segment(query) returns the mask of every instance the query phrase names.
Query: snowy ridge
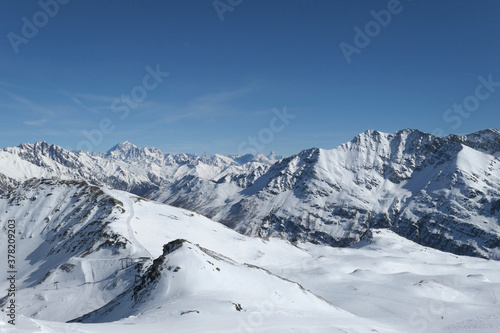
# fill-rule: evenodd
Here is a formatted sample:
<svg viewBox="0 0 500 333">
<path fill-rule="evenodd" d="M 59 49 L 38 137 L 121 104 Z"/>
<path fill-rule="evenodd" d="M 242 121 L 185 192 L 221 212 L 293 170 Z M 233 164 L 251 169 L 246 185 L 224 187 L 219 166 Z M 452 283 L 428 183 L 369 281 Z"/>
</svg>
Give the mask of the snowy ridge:
<svg viewBox="0 0 500 333">
<path fill-rule="evenodd" d="M 72 152 L 55 145 L 50 145 L 45 142 L 38 142 L 34 144 L 22 144 L 17 147 L 4 148 L 0 150 L 0 190 L 4 191 L 14 187 L 31 178 L 53 178 L 70 180 L 84 180 L 99 186 L 103 185 L 141 195 L 158 188 L 160 184 L 190 176 L 200 177 L 204 179 L 212 179 L 220 177 L 226 174 L 241 174 L 251 173 L 256 169 L 267 169 L 275 160 L 276 156 L 250 156 L 244 159 L 244 163 L 240 163 L 241 156 L 205 155 L 200 157 L 192 154 L 167 154 L 154 147 L 139 148 L 129 142 L 120 143 L 104 154 L 98 153 L 89 153 L 84 151 Z"/>
<path fill-rule="evenodd" d="M 312 294 L 296 283 L 290 284 L 285 280 L 256 266 L 242 265 L 226 257 L 181 239 L 164 244 L 164 253 L 159 256 L 142 276 L 140 282 L 103 307 L 73 321 L 89 323 L 116 321 L 133 315 L 148 316 L 153 312 L 155 316 L 180 316 L 189 313 L 208 313 L 214 315 L 236 311 L 258 311 L 259 299 L 263 299 L 272 295 L 279 312 L 291 313 L 305 310 L 305 303 L 309 312 L 329 316 L 355 318 L 352 314 L 342 311 L 330 303 Z M 175 308 L 184 308 L 184 311 L 168 309 L 170 304 L 175 304 Z M 207 300 L 200 302 L 200 294 Z M 166 308 L 162 312 L 156 309 Z"/>
<path fill-rule="evenodd" d="M 238 320 L 248 318 L 248 312 L 257 311 L 264 301 L 275 295 L 274 316 L 287 328 L 287 318 L 300 316 L 311 324 L 318 320 L 330 328 L 348 326 L 356 316 L 311 293 L 296 283 L 259 267 L 259 265 L 281 262 L 291 263 L 299 258 L 306 259 L 308 254 L 282 240 L 264 241 L 260 239 L 248 238 L 192 212 L 152 202 L 125 192 L 95 187 L 84 182 L 47 180 L 32 180 L 0 199 L 0 209 L 5 210 L 7 219 L 14 219 L 18 231 L 18 279 L 16 300 L 19 305 L 18 314 L 39 320 L 97 322 L 121 321 L 131 316 L 137 316 L 139 321 L 147 322 L 152 317 L 176 323 L 185 315 L 200 314 L 200 318 L 225 317 L 229 332 L 238 326 Z M 366 327 L 383 326 L 367 319 L 357 318 L 358 323 Z M 0 298 L 0 308 L 5 308 L 8 298 Z M 293 254 L 293 258 L 282 260 L 285 254 Z M 6 220 L 2 219 L 0 227 L 6 229 Z"/>
<path fill-rule="evenodd" d="M 339 248 L 298 242 L 294 245 L 282 239 L 249 238 L 193 212 L 161 204 L 124 192 L 73 181 L 33 180 L 0 198 L 0 211 L 6 212 L 0 221 L 0 227 L 6 229 L 6 219 L 15 219 L 17 227 L 18 321 L 16 328 L 6 324 L 5 312 L 0 310 L 0 330 L 7 333 L 48 332 L 164 332 L 166 326 L 177 332 L 215 331 L 220 332 L 329 332 L 367 333 L 372 332 L 440 332 L 444 331 L 465 332 L 472 327 L 483 332 L 496 332 L 500 326 L 498 307 L 500 287 L 500 262 L 454 255 L 423 247 L 388 230 L 367 231 L 360 242 L 351 247 Z M 0 265 L 5 265 L 7 247 L 0 249 Z M 0 309 L 4 310 L 6 299 L 0 295 Z M 0 289 L 5 291 L 8 281 L 1 280 Z M 5 233 L 1 233 L 0 243 L 5 244 Z"/>
<path fill-rule="evenodd" d="M 500 259 L 500 227 L 498 223 L 500 216 L 500 165 L 497 157 L 500 153 L 500 131 L 489 129 L 467 135 L 451 135 L 443 139 L 417 130 L 408 129 L 392 133 L 384 133 L 370 130 L 358 135 L 351 141 L 331 150 L 315 148 L 303 151 L 296 155 L 278 160 L 274 155 L 262 156 L 166 154 L 155 148 L 139 148 L 129 142 L 120 143 L 105 154 L 90 154 L 86 152 L 69 152 L 59 147 L 42 142 L 0 150 L 0 190 L 8 190 L 33 177 L 84 180 L 92 184 L 123 190 L 171 205 L 196 211 L 245 235 L 265 237 L 276 236 L 292 241 L 306 241 L 334 246 L 349 246 L 359 241 L 369 229 L 386 228 L 417 243 L 453 253 L 496 259 Z"/>
<path fill-rule="evenodd" d="M 388 228 L 405 237 L 424 245 L 455 253 L 499 259 L 500 234 L 498 200 L 500 193 L 500 164 L 496 156 L 499 137 L 497 130 L 489 130 L 465 136 L 436 137 L 416 130 L 404 130 L 390 134 L 373 131 L 362 133 L 351 141 L 332 150 L 310 149 L 277 162 L 262 175 L 247 183 L 244 189 L 237 188 L 231 180 L 213 183 L 200 179 L 193 179 L 163 186 L 149 196 L 153 199 L 198 211 L 245 234 L 264 237 L 277 236 L 293 241 L 299 240 L 338 246 L 354 245 L 371 228 Z"/>
</svg>

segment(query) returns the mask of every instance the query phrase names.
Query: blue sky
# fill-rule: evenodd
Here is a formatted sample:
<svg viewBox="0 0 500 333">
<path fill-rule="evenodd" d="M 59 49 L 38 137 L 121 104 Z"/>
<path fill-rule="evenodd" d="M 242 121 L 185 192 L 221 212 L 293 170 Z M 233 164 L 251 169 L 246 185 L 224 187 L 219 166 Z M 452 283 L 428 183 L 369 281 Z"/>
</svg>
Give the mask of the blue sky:
<svg viewBox="0 0 500 333">
<path fill-rule="evenodd" d="M 44 140 L 71 149 L 107 150 L 118 142 L 130 141 L 139 146 L 156 146 L 167 152 L 218 153 L 276 152 L 285 156 L 310 147 L 333 148 L 369 128 L 389 133 L 406 127 L 440 134 L 473 132 L 485 128 L 498 128 L 500 116 L 500 40 L 500 3 L 494 0 L 472 1 L 393 0 L 389 1 L 283 0 L 220 0 L 214 4 L 214 0 L 151 1 L 103 0 L 41 0 L 45 7 L 36 0 L 0 2 L 0 31 L 3 35 L 0 45 L 0 147 Z M 467 108 L 453 107 L 468 102 Z M 156 79 L 149 73 L 157 71 Z"/>
</svg>

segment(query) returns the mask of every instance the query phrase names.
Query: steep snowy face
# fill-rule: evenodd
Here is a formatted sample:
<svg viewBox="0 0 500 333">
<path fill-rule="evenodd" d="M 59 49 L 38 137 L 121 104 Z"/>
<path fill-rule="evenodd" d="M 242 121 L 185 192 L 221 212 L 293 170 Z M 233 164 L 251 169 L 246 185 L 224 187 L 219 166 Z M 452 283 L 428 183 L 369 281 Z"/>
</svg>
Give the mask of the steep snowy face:
<svg viewBox="0 0 500 333">
<path fill-rule="evenodd" d="M 276 300 L 270 305 L 274 317 L 286 323 L 288 318 L 306 316 L 311 323 L 320 320 L 339 327 L 355 322 L 366 327 L 373 327 L 374 322 L 360 318 L 335 306 L 328 301 L 304 289 L 301 285 L 262 268 L 258 264 L 279 264 L 288 265 L 311 258 L 306 252 L 282 240 L 267 240 L 249 238 L 195 213 L 153 202 L 125 192 L 96 187 L 82 181 L 33 180 L 0 197 L 0 209 L 6 213 L 0 222 L 0 228 L 6 229 L 8 220 L 15 221 L 16 235 L 16 265 L 18 313 L 30 318 L 55 321 L 106 322 L 123 320 L 133 316 L 147 323 L 152 316 L 177 321 L 180 316 L 201 314 L 201 318 L 225 318 L 228 327 L 234 329 L 252 313 L 261 311 L 263 301 Z M 0 297 L 0 308 L 4 310 L 10 297 Z M 2 260 L 7 259 L 6 248 L 1 248 Z M 8 282 L 0 281 L 2 291 Z"/>
<path fill-rule="evenodd" d="M 89 256 L 94 252 L 104 249 L 117 253 L 126 248 L 128 241 L 110 229 L 109 225 L 116 219 L 116 215 L 124 212 L 121 202 L 107 195 L 99 188 L 82 181 L 57 181 L 38 179 L 32 179 L 13 191 L 5 193 L 0 197 L 0 209 L 3 213 L 2 223 L 9 219 L 15 220 L 18 231 L 18 237 L 26 243 L 24 250 L 34 250 L 30 245 L 34 244 L 38 246 L 37 241 L 46 244 L 38 249 L 31 259 L 32 263 L 43 259 L 52 254 Z"/>
<path fill-rule="evenodd" d="M 500 173 L 498 160 L 494 155 L 499 137 L 498 132 L 489 130 L 465 136 L 452 136 L 441 138 L 415 130 L 405 130 L 389 134 L 371 131 L 360 134 L 351 141 L 332 150 L 310 149 L 276 163 L 264 173 L 251 177 L 240 187 L 234 179 L 226 178 L 221 183 L 191 178 L 164 186 L 151 194 L 152 198 L 186 208 L 194 209 L 247 235 L 277 236 L 293 241 L 306 241 L 337 246 L 345 246 L 357 243 L 369 228 L 389 228 L 403 236 L 424 245 L 455 253 L 499 259 L 496 249 L 500 243 L 498 220 L 500 212 L 495 207 L 500 188 Z"/>
<path fill-rule="evenodd" d="M 346 246 L 358 241 L 371 225 L 372 216 L 381 212 L 381 200 L 390 204 L 395 198 L 391 193 L 405 195 L 406 191 L 397 188 L 399 184 L 411 177 L 413 171 L 424 163 L 426 154 L 437 149 L 430 135 L 413 131 L 404 131 L 390 135 L 369 131 L 358 136 L 351 142 L 332 150 L 315 149 L 307 150 L 273 165 L 268 172 L 242 193 L 242 199 L 235 204 L 236 208 L 221 220 L 226 223 L 231 220 L 245 220 L 235 227 L 242 232 L 264 236 L 277 235 L 293 240 L 304 240 L 338 246 Z M 235 219 L 230 213 L 238 211 L 239 216 Z M 249 213 L 253 215 L 250 221 L 244 219 Z M 419 150 L 425 151 L 421 156 Z"/>
<path fill-rule="evenodd" d="M 155 148 L 139 148 L 128 142 L 120 143 L 105 154 L 74 153 L 43 142 L 0 150 L 0 190 L 7 190 L 32 177 L 54 177 L 62 179 L 82 179 L 91 183 L 128 191 L 154 200 L 199 212 L 246 235 L 267 237 L 278 236 L 291 241 L 305 241 L 336 246 L 346 246 L 356 243 L 371 228 L 387 228 L 421 244 L 456 253 L 498 259 L 499 213 L 497 200 L 500 188 L 498 157 L 500 153 L 500 133 L 496 130 L 486 130 L 467 135 L 452 135 L 442 138 L 415 130 L 408 129 L 388 134 L 375 131 L 367 131 L 355 137 L 352 141 L 331 150 L 313 148 L 277 161 L 275 155 L 263 156 L 166 154 Z"/>
<path fill-rule="evenodd" d="M 22 313 L 30 317 L 64 320 L 72 319 L 78 313 L 82 315 L 93 310 L 130 283 L 130 272 L 117 270 L 121 262 L 117 259 L 133 255 L 137 250 L 117 227 L 117 223 L 124 212 L 123 203 L 104 193 L 102 189 L 81 181 L 31 180 L 15 190 L 4 194 L 0 199 L 0 209 L 2 216 L 0 223 L 1 230 L 6 230 L 8 220 L 15 220 L 16 239 L 17 301 L 23 304 Z M 101 280 L 102 293 L 97 298 L 92 293 L 92 288 L 85 283 Z M 114 276 L 115 290 L 111 288 L 110 276 Z M 53 309 L 62 305 L 62 310 Z M 0 300 L 0 304 L 4 304 L 5 298 Z M 58 282 L 60 290 L 55 288 Z"/>
<path fill-rule="evenodd" d="M 353 314 L 344 311 L 325 300 L 311 293 L 298 284 L 287 280 L 259 267 L 247 264 L 241 264 L 229 258 L 183 239 L 178 239 L 163 245 L 163 252 L 145 271 L 137 283 L 102 308 L 74 320 L 76 322 L 92 323 L 117 321 L 132 316 L 146 317 L 157 316 L 166 317 L 199 314 L 217 316 L 225 314 L 230 322 L 240 312 L 258 312 L 263 300 L 269 299 L 274 300 L 273 311 L 285 316 L 295 316 L 306 309 L 310 313 L 319 313 L 340 319 L 356 318 Z"/>
<path fill-rule="evenodd" d="M 206 331 L 229 332 L 289 332 L 295 330 L 307 332 L 395 332 L 432 331 L 436 332 L 486 328 L 493 332 L 500 323 L 496 311 L 500 287 L 499 262 L 449 254 L 421 246 L 386 230 L 368 230 L 361 241 L 352 247 L 338 248 L 299 242 L 293 245 L 279 238 L 255 238 L 242 235 L 197 213 L 161 204 L 129 193 L 91 185 L 83 181 L 32 180 L 0 197 L 0 228 L 5 231 L 14 219 L 16 228 L 17 326 L 7 325 L 6 307 L 9 298 L 0 293 L 0 332 L 129 332 L 146 331 L 163 332 L 165 327 L 178 332 Z M 456 180 L 467 182 L 468 174 L 484 163 L 478 158 L 491 156 L 472 150 L 463 149 L 454 163 L 465 173 Z M 290 171 L 297 172 L 307 166 L 307 160 L 321 162 L 323 152 L 314 150 L 297 159 Z M 8 247 L 0 246 L 0 266 L 6 267 Z M 5 278 L 0 283 L 0 290 L 7 290 L 11 283 Z M 7 233 L 0 233 L 0 244 L 6 244 Z M 318 194 L 306 193 L 306 197 Z"/>
<path fill-rule="evenodd" d="M 488 154 L 496 156 L 500 156 L 500 132 L 496 129 L 486 129 L 478 132 L 463 136 L 456 135 L 452 135 L 449 137 L 455 139 L 468 146 L 479 151 L 484 152 Z"/>
</svg>

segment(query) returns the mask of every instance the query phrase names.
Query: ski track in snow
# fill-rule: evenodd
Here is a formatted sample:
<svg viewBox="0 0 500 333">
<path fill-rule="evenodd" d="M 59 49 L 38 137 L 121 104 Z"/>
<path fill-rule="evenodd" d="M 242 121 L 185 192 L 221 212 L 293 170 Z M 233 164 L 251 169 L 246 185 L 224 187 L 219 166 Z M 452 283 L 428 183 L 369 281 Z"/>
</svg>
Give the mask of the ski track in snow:
<svg viewBox="0 0 500 333">
<path fill-rule="evenodd" d="M 94 281 L 94 275 L 93 271 L 92 266 L 88 259 L 81 259 L 80 261 L 83 274 L 84 274 L 85 283 L 93 283 Z"/>
<path fill-rule="evenodd" d="M 145 256 L 152 258 L 152 256 L 150 252 L 137 240 L 134 234 L 135 231 L 133 229 L 131 225 L 131 221 L 135 216 L 135 210 L 134 210 L 132 198 L 129 198 L 128 206 L 130 211 L 129 215 L 126 220 L 127 228 L 130 240 L 134 245 L 140 248 L 143 253 L 148 254 L 146 255 L 138 255 L 138 257 Z"/>
<path fill-rule="evenodd" d="M 81 298 L 83 300 L 87 300 L 91 299 L 94 294 L 95 280 L 94 269 L 93 271 L 92 263 L 90 259 L 80 259 L 80 263 L 82 271 L 85 281 L 84 289 L 84 293 Z M 76 307 L 81 308 L 85 305 L 81 303 Z M 68 309 L 68 313 L 69 312 L 75 309 Z"/>
<path fill-rule="evenodd" d="M 18 325 L 13 328 L 6 324 L 4 312 L 0 312 L 0 333 L 67 332 L 105 333 L 117 331 L 123 333 L 172 331 L 177 333 L 198 332 L 234 333 L 241 322 L 247 323 L 251 329 L 242 331 L 287 333 L 294 332 L 401 333 L 424 332 L 469 332 L 498 333 L 500 322 L 498 291 L 500 287 L 500 262 L 454 255 L 423 247 L 386 230 L 375 230 L 371 238 L 352 247 L 337 248 L 301 243 L 294 246 L 276 239 L 262 240 L 248 239 L 199 215 L 147 201 L 137 203 L 137 197 L 121 191 L 105 190 L 110 196 L 123 202 L 123 214 L 106 215 L 103 222 L 111 222 L 109 228 L 132 243 L 121 253 L 114 253 L 105 247 L 88 255 L 71 257 L 67 262 L 75 264 L 73 270 L 62 270 L 56 253 L 36 260 L 54 262 L 54 268 L 45 283 L 60 281 L 59 291 L 41 286 L 35 295 L 31 288 L 20 287 L 18 295 Z M 245 266 L 233 265 L 218 257 L 212 257 L 192 244 L 169 254 L 170 265 L 180 267 L 179 271 L 163 270 L 159 286 L 166 289 L 153 289 L 144 299 L 143 312 L 121 317 L 117 322 L 94 324 L 64 324 L 65 320 L 73 319 L 106 304 L 131 285 L 133 270 L 122 272 L 120 262 L 125 253 L 132 259 L 141 255 L 153 253 L 171 238 L 183 238 L 191 242 L 202 243 L 203 247 L 229 257 L 245 258 L 244 262 L 261 267 L 290 281 L 294 281 L 342 309 L 338 319 L 318 312 L 316 317 L 299 317 L 298 313 L 310 311 L 306 302 L 267 307 L 271 293 L 260 290 L 269 287 L 268 283 L 275 281 L 286 297 L 293 295 L 285 282 L 256 273 Z M 46 241 L 44 237 L 18 237 L 19 282 L 35 268 L 32 263 L 21 261 Z M 4 208 L 20 220 L 41 201 L 26 200 Z M 28 235 L 46 225 L 44 213 L 40 212 L 28 223 L 20 225 Z M 58 196 L 66 196 L 66 191 L 48 186 L 45 192 L 42 187 L 36 200 L 53 200 Z M 243 311 L 236 311 L 230 302 L 217 303 L 222 289 L 229 299 L 242 305 Z M 243 294 L 261 291 L 262 302 L 253 302 Z M 40 312 L 39 319 L 30 319 L 27 310 L 32 304 Z M 7 256 L 5 247 L 0 245 L 0 267 Z M 162 297 L 173 287 L 169 300 L 165 303 Z M 65 318 L 57 322 L 43 320 L 52 318 Z M 126 313 L 130 308 L 127 304 L 120 303 Z M 7 281 L 0 279 L 0 286 L 3 290 Z M 260 284 L 256 277 L 265 277 Z M 347 311 L 354 315 L 343 317 Z M 41 232 L 50 235 L 51 229 Z M 184 214 L 190 218 L 176 218 Z M 180 313 L 187 310 L 199 312 Z"/>
</svg>

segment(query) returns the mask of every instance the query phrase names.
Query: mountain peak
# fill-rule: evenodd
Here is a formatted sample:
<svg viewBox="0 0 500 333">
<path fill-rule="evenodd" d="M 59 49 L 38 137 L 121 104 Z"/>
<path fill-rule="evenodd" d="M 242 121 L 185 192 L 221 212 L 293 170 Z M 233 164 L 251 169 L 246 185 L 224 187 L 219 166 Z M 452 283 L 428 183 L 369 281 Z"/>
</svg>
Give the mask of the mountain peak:
<svg viewBox="0 0 500 333">
<path fill-rule="evenodd" d="M 355 136 L 351 141 L 338 147 L 344 147 L 351 145 L 357 146 L 361 145 L 370 146 L 372 150 L 374 145 L 378 145 L 382 143 L 388 144 L 394 140 L 397 142 L 406 142 L 407 140 L 414 141 L 419 141 L 425 138 L 428 140 L 433 140 L 434 136 L 430 134 L 421 131 L 417 129 L 412 129 L 408 128 L 390 133 L 381 132 L 376 130 L 368 130 Z"/>
<path fill-rule="evenodd" d="M 500 162 L 500 132 L 493 128 L 466 135 L 452 135 L 442 138 L 413 129 L 404 129 L 390 134 L 372 130 L 364 132 L 351 141 L 331 150 L 312 148 L 276 161 L 263 154 L 251 155 L 217 155 L 201 157 L 188 154 L 165 154 L 154 148 L 138 148 L 129 141 L 119 143 L 106 154 L 97 154 L 90 157 L 84 153 L 69 152 L 43 142 L 26 144 L 22 149 L 14 147 L 0 151 L 0 191 L 5 192 L 18 187 L 21 182 L 31 178 L 46 178 L 83 179 L 92 184 L 104 185 L 205 214 L 245 234 L 266 237 L 277 236 L 291 240 L 309 241 L 338 246 L 347 246 L 359 241 L 369 227 L 388 228 L 409 239 L 450 252 L 494 258 L 500 258 L 493 248 L 499 240 L 496 222 L 500 216 Z M 470 236 L 461 230 L 472 230 L 478 245 L 465 244 L 460 240 Z M 439 233 L 452 227 L 457 237 L 444 240 Z"/>
<path fill-rule="evenodd" d="M 466 135 L 450 135 L 450 137 L 454 137 L 459 139 L 462 143 L 470 147 L 483 152 L 496 156 L 500 156 L 500 132 L 496 129 L 491 128 L 482 130 Z"/>
<path fill-rule="evenodd" d="M 408 135 L 414 133 L 423 134 L 427 134 L 417 129 L 407 128 L 405 129 L 399 130 L 391 133 L 383 132 L 376 130 L 369 129 L 364 132 L 359 134 L 357 137 L 361 137 L 360 136 L 364 137 L 368 136 L 369 137 L 375 137 L 386 136 L 384 137 L 391 136 Z"/>
<path fill-rule="evenodd" d="M 109 150 L 108 150 L 107 154 L 111 154 L 113 152 L 126 152 L 139 147 L 136 146 L 132 143 L 128 141 L 125 141 L 117 144 Z"/>
<path fill-rule="evenodd" d="M 482 137 L 497 138 L 499 135 L 500 137 L 500 131 L 496 129 L 492 128 L 488 128 L 490 129 L 486 129 L 475 132 L 467 135 L 467 137 Z"/>
<path fill-rule="evenodd" d="M 119 143 L 112 148 L 110 149 L 113 150 L 128 150 L 136 148 L 139 148 L 129 141 L 125 141 L 121 143 Z"/>
<path fill-rule="evenodd" d="M 42 147 L 48 147 L 51 145 L 45 141 L 36 141 L 38 142 L 30 143 L 21 143 L 18 147 L 22 149 L 32 149 Z"/>
</svg>

